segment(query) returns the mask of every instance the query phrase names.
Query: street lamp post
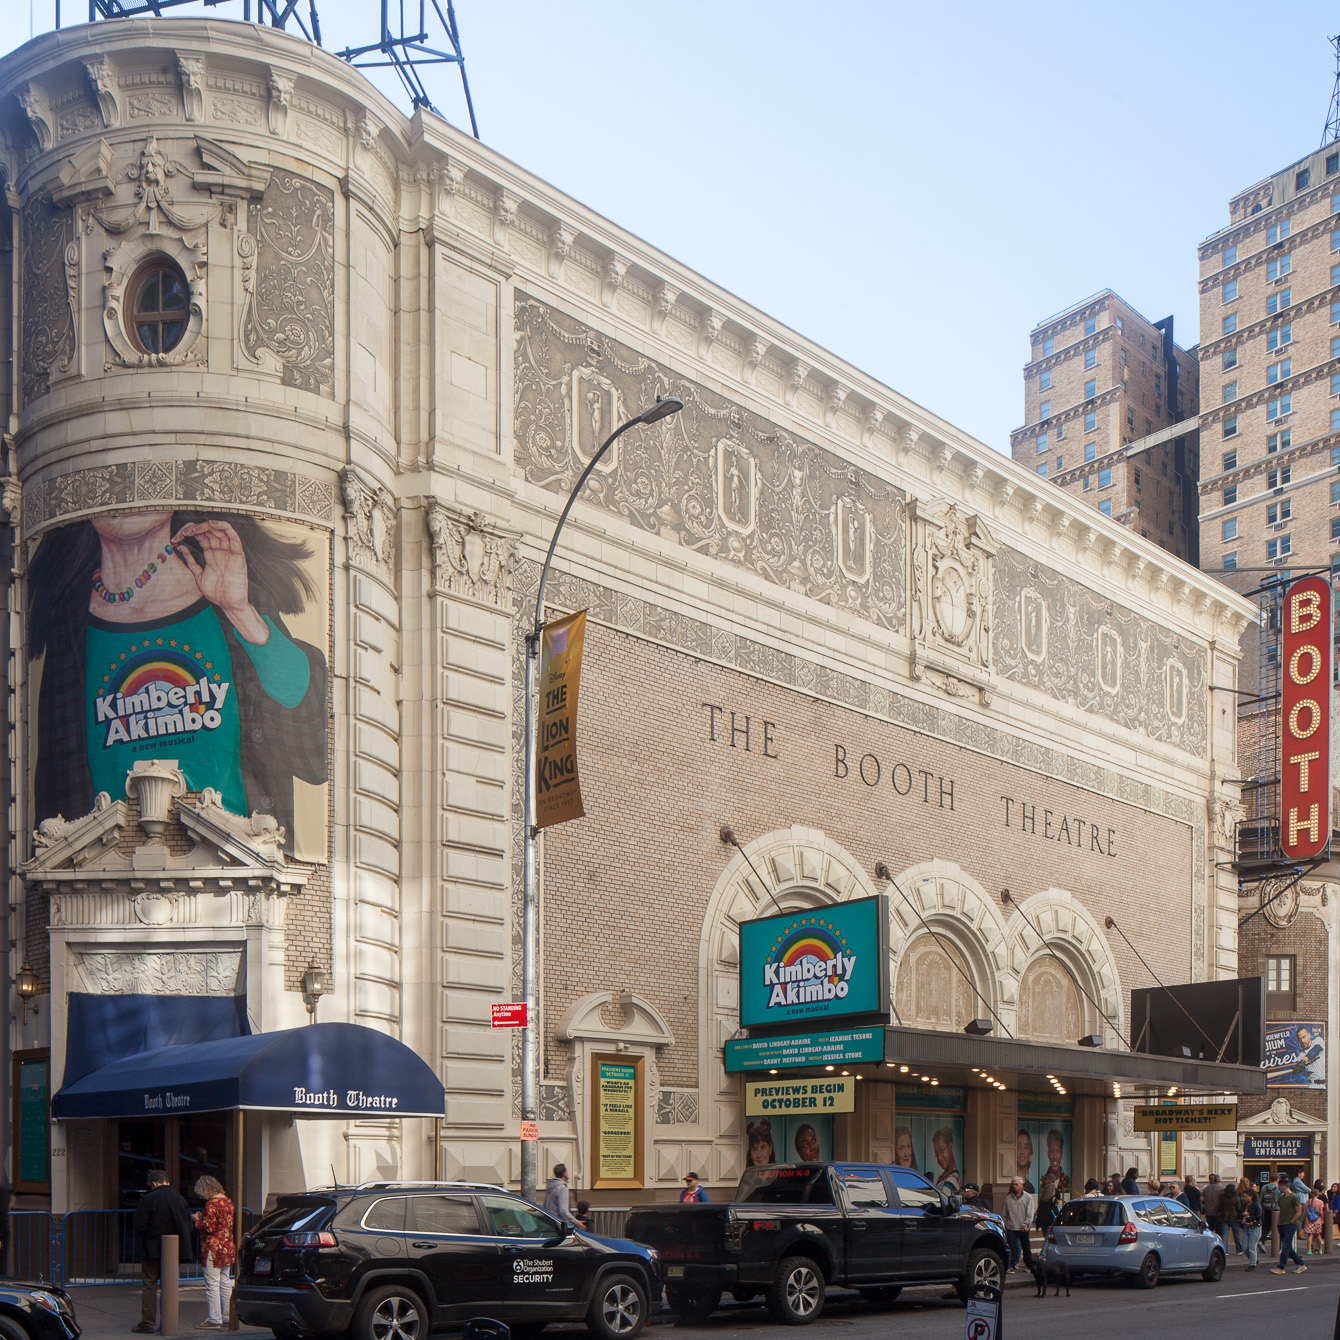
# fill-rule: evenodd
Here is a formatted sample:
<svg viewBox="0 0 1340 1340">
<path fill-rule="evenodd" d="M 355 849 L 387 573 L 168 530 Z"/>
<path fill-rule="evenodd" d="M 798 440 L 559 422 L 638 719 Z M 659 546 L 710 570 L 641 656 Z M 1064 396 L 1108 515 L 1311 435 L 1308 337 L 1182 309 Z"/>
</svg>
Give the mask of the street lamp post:
<svg viewBox="0 0 1340 1340">
<path fill-rule="evenodd" d="M 658 396 L 655 405 L 616 428 L 589 461 L 565 503 L 547 550 L 537 588 L 533 628 L 526 636 L 525 683 L 525 770 L 523 820 L 524 842 L 523 881 L 523 994 L 527 1017 L 522 1039 L 522 1123 L 537 1123 L 540 1073 L 537 995 L 539 910 L 538 903 L 536 806 L 537 802 L 535 769 L 538 679 L 545 586 L 558 539 L 571 510 L 592 473 L 614 442 L 632 427 L 652 424 L 684 409 L 679 398 Z M 521 1194 L 535 1202 L 538 1188 L 538 1141 L 521 1140 Z"/>
</svg>

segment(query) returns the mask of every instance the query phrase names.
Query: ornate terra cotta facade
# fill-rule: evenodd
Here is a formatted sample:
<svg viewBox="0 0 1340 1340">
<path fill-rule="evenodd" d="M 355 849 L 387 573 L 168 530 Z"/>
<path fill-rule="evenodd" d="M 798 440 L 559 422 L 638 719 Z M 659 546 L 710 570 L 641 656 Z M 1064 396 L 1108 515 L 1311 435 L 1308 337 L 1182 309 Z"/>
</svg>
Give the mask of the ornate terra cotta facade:
<svg viewBox="0 0 1340 1340">
<path fill-rule="evenodd" d="M 557 551 L 549 613 L 589 610 L 579 749 L 587 818 L 546 832 L 542 857 L 542 1163 L 566 1160 L 582 1188 L 595 1180 L 593 1066 L 612 1052 L 642 1067 L 641 1186 L 615 1201 L 670 1194 L 690 1166 L 716 1187 L 735 1181 L 745 1157 L 741 1084 L 722 1069 L 722 1044 L 738 1029 L 738 921 L 773 908 L 808 909 L 881 891 L 873 867 L 886 861 L 908 898 L 889 904 L 892 999 L 908 1026 L 956 1031 L 988 1001 L 1006 1030 L 1051 1044 L 1098 1031 L 1117 1058 L 1140 961 L 1104 924 L 1111 916 L 1167 982 L 1234 975 L 1237 893 L 1218 871 L 1226 838 L 1207 818 L 1234 796 L 1233 724 L 1216 710 L 1212 686 L 1233 686 L 1248 607 L 1218 586 L 421 110 L 408 120 L 342 62 L 283 33 L 210 19 L 120 20 L 39 37 L 0 61 L 0 168 L 7 194 L 3 289 L 20 334 L 6 396 L 4 507 L 15 543 L 11 668 L 14 962 L 39 974 L 38 1012 L 11 1024 L 15 1049 L 50 1048 L 52 1092 L 67 1079 L 69 1000 L 154 996 L 233 1002 L 252 1032 L 305 1024 L 304 973 L 327 975 L 318 1019 L 364 1024 L 413 1046 L 446 1084 L 444 1121 L 260 1119 L 248 1126 L 244 1201 L 296 1185 L 379 1176 L 518 1178 L 519 1039 L 489 1026 L 490 1007 L 520 994 L 522 643 L 546 546 L 567 493 L 608 432 L 663 393 L 683 399 L 683 413 L 623 438 L 596 470 Z M 196 657 L 202 673 L 170 681 L 199 744 L 225 652 L 244 706 L 238 765 L 211 781 L 193 749 L 149 751 L 109 782 L 91 731 L 111 749 L 141 690 L 118 667 L 161 650 Z M 196 575 L 202 601 L 172 616 L 220 612 L 210 647 L 139 632 L 122 652 L 72 657 L 70 636 L 95 647 L 185 579 L 162 549 L 118 589 L 114 566 L 139 521 L 247 550 L 248 597 Z M 50 1197 L 56 1209 L 111 1205 L 127 1141 L 85 1121 L 55 1122 Z M 984 1183 L 1009 1174 L 1024 1095 L 966 1087 L 964 1165 Z M 1149 1165 L 1152 1150 L 1103 1087 L 1068 1110 L 1076 1162 Z M 888 1157 L 906 1096 L 887 1072 L 830 1138 L 852 1154 Z M 255 616 L 308 661 L 293 698 L 259 716 L 268 669 Z M 1188 1137 L 1187 1168 L 1206 1171 L 1225 1151 Z M 948 960 L 972 987 L 944 989 Z"/>
</svg>

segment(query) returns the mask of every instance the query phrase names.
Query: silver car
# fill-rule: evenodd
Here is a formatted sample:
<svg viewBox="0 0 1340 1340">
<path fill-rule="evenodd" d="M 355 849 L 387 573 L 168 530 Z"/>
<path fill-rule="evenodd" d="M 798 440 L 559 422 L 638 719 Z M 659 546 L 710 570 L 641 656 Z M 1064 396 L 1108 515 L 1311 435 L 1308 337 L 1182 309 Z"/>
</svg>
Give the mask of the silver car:
<svg viewBox="0 0 1340 1340">
<path fill-rule="evenodd" d="M 1141 1288 L 1154 1288 L 1162 1275 L 1199 1273 L 1206 1281 L 1217 1282 L 1225 1271 L 1226 1255 L 1222 1239 L 1205 1225 L 1205 1221 L 1178 1201 L 1150 1195 L 1076 1199 L 1066 1204 L 1049 1232 L 1046 1247 L 1046 1260 L 1066 1265 L 1072 1274 L 1122 1274 Z"/>
</svg>

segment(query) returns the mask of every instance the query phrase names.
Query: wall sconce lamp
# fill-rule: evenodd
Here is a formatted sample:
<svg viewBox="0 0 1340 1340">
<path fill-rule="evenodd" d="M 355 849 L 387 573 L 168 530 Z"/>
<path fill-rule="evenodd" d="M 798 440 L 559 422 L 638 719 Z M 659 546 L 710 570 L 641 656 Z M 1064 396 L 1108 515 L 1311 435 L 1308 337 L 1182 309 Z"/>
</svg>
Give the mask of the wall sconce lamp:
<svg viewBox="0 0 1340 1340">
<path fill-rule="evenodd" d="M 301 980 L 301 988 L 304 1001 L 309 1014 L 309 1023 L 316 1023 L 317 1004 L 322 996 L 331 992 L 332 988 L 329 978 L 325 970 L 312 964 L 304 973 Z"/>
<path fill-rule="evenodd" d="M 23 1021 L 26 1025 L 29 1012 L 37 1013 L 38 1006 L 31 1003 L 39 991 L 39 982 L 36 974 L 26 959 L 15 979 L 15 990 L 23 1005 Z"/>
</svg>

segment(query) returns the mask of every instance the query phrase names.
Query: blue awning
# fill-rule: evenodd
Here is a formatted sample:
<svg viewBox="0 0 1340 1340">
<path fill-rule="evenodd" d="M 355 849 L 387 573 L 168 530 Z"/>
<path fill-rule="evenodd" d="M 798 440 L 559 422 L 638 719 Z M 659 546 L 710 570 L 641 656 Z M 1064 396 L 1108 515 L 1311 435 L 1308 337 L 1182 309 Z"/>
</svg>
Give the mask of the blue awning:
<svg viewBox="0 0 1340 1340">
<path fill-rule="evenodd" d="M 52 1116 L 58 1119 L 146 1116 L 235 1109 L 280 1111 L 315 1117 L 443 1117 L 446 1091 L 436 1075 L 417 1054 L 398 1040 L 361 1025 L 326 1022 L 282 1031 L 164 1047 L 115 1060 L 66 1085 L 52 1100 Z"/>
</svg>

